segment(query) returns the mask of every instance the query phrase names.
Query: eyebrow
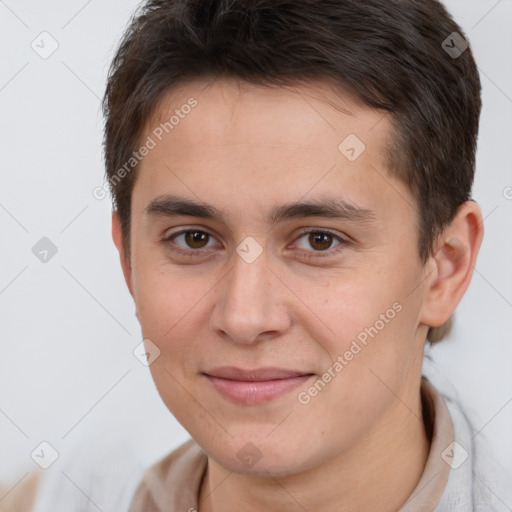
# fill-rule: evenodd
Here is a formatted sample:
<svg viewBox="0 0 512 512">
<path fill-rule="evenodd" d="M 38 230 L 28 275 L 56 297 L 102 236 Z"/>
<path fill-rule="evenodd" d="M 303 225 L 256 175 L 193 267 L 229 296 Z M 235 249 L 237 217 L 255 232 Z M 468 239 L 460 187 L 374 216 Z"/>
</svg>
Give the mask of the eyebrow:
<svg viewBox="0 0 512 512">
<path fill-rule="evenodd" d="M 377 220 L 376 215 L 370 210 L 360 207 L 341 198 L 325 197 L 319 197 L 314 200 L 288 203 L 274 207 L 267 216 L 268 223 L 273 226 L 285 220 L 309 217 L 323 217 L 333 219 L 339 219 L 359 223 L 369 223 Z M 161 195 L 154 198 L 145 209 L 145 213 L 151 216 L 162 216 L 166 217 L 181 216 L 188 216 L 209 219 L 216 219 L 223 220 L 224 216 L 221 210 L 211 205 L 172 195 Z"/>
</svg>

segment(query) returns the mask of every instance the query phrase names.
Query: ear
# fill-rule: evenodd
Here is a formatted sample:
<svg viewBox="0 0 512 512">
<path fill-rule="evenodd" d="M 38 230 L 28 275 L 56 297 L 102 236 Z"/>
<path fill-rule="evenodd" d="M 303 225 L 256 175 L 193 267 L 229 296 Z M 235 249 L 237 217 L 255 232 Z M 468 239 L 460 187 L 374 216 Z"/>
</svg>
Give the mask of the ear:
<svg viewBox="0 0 512 512">
<path fill-rule="evenodd" d="M 471 280 L 484 232 L 482 215 L 480 207 L 474 201 L 467 201 L 460 206 L 454 219 L 437 239 L 433 255 L 427 267 L 433 268 L 429 278 L 429 283 L 420 318 L 421 323 L 433 327 L 442 325 L 450 318 L 467 289 Z"/>
<path fill-rule="evenodd" d="M 117 210 L 113 210 L 112 215 L 112 237 L 115 245 L 119 253 L 121 266 L 125 280 L 131 295 L 133 296 L 132 281 L 132 270 L 129 256 L 125 250 L 120 218 Z"/>
</svg>

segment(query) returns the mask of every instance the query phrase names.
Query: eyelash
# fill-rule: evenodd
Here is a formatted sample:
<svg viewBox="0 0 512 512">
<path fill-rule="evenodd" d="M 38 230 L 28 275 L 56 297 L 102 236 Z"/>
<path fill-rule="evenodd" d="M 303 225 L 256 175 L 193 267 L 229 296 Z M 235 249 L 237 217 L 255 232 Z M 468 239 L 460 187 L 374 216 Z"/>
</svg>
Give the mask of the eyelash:
<svg viewBox="0 0 512 512">
<path fill-rule="evenodd" d="M 340 243 L 333 248 L 321 251 L 311 250 L 313 251 L 301 250 L 301 251 L 306 259 L 322 257 L 328 257 L 336 254 L 345 248 L 351 242 L 346 238 L 344 238 L 327 229 L 314 229 L 306 228 L 301 230 L 295 241 L 300 240 L 303 236 L 314 233 L 317 234 L 326 234 L 331 236 Z M 202 229 L 190 229 L 181 230 L 166 237 L 161 241 L 167 244 L 179 236 L 187 233 L 194 232 L 205 234 L 213 239 L 213 235 Z M 187 250 L 179 247 L 172 247 L 171 250 L 176 253 L 191 257 L 204 256 L 204 251 L 208 251 L 208 249 L 191 249 Z"/>
</svg>

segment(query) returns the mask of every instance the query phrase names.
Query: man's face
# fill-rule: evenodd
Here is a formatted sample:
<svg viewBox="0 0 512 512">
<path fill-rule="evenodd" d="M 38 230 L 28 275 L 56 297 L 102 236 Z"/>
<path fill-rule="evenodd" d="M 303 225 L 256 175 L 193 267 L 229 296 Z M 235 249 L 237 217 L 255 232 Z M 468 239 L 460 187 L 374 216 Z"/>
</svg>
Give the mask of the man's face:
<svg viewBox="0 0 512 512">
<path fill-rule="evenodd" d="M 203 82 L 193 82 L 168 92 L 140 141 L 145 144 L 149 135 L 156 143 L 141 163 L 132 196 L 130 267 L 127 274 L 148 351 L 161 354 L 149 365 L 157 388 L 167 407 L 210 456 L 230 470 L 282 476 L 308 469 L 375 439 L 413 416 L 404 404 L 417 403 L 425 328 L 421 321 L 427 283 L 427 269 L 418 260 L 415 202 L 406 186 L 392 176 L 386 166 L 385 145 L 392 133 L 388 116 L 363 106 L 321 84 L 285 89 L 219 80 L 208 86 Z M 179 200 L 207 206 L 213 213 L 178 205 Z M 168 135 L 157 128 L 174 116 Z M 333 108 L 332 101 L 346 111 Z"/>
</svg>

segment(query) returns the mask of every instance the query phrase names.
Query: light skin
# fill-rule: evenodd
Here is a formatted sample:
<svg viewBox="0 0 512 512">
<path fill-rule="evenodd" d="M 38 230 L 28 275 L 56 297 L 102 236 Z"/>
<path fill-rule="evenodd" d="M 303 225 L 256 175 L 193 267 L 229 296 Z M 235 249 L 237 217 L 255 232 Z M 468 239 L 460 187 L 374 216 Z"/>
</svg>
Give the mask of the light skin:
<svg viewBox="0 0 512 512">
<path fill-rule="evenodd" d="M 408 499 L 422 475 L 429 448 L 421 411 L 420 384 L 423 349 L 428 326 L 442 325 L 451 315 L 468 287 L 483 234 L 481 210 L 474 201 L 462 204 L 456 217 L 435 243 L 434 253 L 424 265 L 419 259 L 415 201 L 408 188 L 387 169 L 385 145 L 393 131 L 387 115 L 359 104 L 354 98 L 321 82 L 287 88 L 265 87 L 223 79 L 208 84 L 199 80 L 170 89 L 147 125 L 141 140 L 192 96 L 198 104 L 141 162 L 131 200 L 130 255 L 124 252 L 119 216 L 113 212 L 113 239 L 119 251 L 125 279 L 133 297 L 144 337 L 159 347 L 160 355 L 149 367 L 164 403 L 208 455 L 208 469 L 200 490 L 199 512 L 310 510 L 323 511 L 396 511 Z M 237 403 L 218 393 L 204 373 L 219 365 L 247 369 L 279 367 L 314 375 L 297 388 L 262 404 Z M 403 307 L 324 388 L 305 405 L 297 399 L 349 349 L 353 340 L 396 303 Z M 276 208 L 293 203 L 320 203 L 327 198 L 340 199 L 364 212 L 335 218 L 323 215 L 280 216 L 272 223 L 268 217 Z M 192 211 L 171 215 L 169 196 L 216 207 L 220 216 L 204 217 Z M 352 162 L 337 147 L 350 134 L 356 134 L 367 148 Z M 249 236 L 264 249 L 250 264 L 235 249 Z M 236 455 L 249 441 L 262 457 L 248 468 Z M 201 233 L 169 237 L 183 230 Z M 309 236 L 320 231 L 325 237 Z"/>
</svg>

